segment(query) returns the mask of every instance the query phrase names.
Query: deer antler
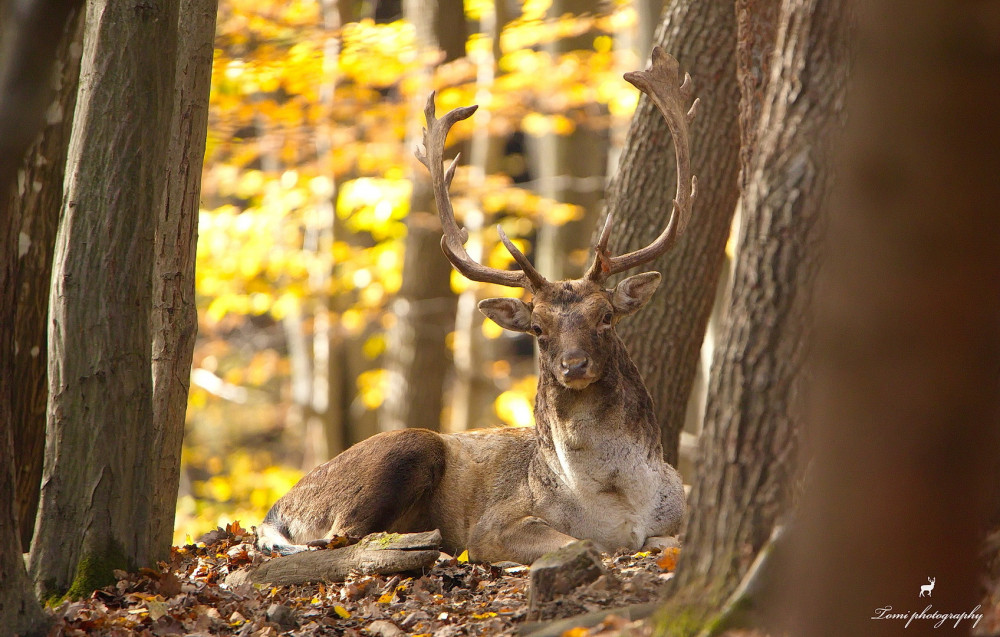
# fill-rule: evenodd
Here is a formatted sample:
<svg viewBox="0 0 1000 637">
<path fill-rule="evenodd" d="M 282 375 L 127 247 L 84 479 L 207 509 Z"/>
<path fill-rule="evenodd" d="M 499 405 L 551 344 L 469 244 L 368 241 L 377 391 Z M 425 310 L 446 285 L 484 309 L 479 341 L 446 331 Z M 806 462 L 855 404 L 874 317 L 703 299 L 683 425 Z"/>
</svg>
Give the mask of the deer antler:
<svg viewBox="0 0 1000 637">
<path fill-rule="evenodd" d="M 688 109 L 686 105 L 692 94 L 691 79 L 686 72 L 681 83 L 679 75 L 679 62 L 658 46 L 653 48 L 651 65 L 647 70 L 625 73 L 624 78 L 649 96 L 663 114 L 674 142 L 677 167 L 677 180 L 676 193 L 670 218 L 663 232 L 648 246 L 627 254 L 615 257 L 610 255 L 607 246 L 613 224 L 613 213 L 609 213 L 595 250 L 595 259 L 587 275 L 591 280 L 602 282 L 610 275 L 628 270 L 653 260 L 670 249 L 685 230 L 690 219 L 692 203 L 697 194 L 697 178 L 691 174 L 690 160 L 689 125 L 694 119 L 699 100 L 695 99 Z"/>
<path fill-rule="evenodd" d="M 498 225 L 500 239 L 522 270 L 518 271 L 504 270 L 487 267 L 473 260 L 467 252 L 464 245 L 468 238 L 468 232 L 457 225 L 448 190 L 453 179 L 458 156 L 451 162 L 446 170 L 443 166 L 443 152 L 447 135 L 454 123 L 469 118 L 479 106 L 460 107 L 446 113 L 440 120 L 435 115 L 435 93 L 431 92 L 424 110 L 426 121 L 423 137 L 423 149 L 417 149 L 414 156 L 429 169 L 436 202 L 443 230 L 441 246 L 447 258 L 458 271 L 469 279 L 482 282 L 494 283 L 510 287 L 520 287 L 536 291 L 547 283 L 546 279 L 533 267 L 525 256 L 508 238 Z"/>
</svg>

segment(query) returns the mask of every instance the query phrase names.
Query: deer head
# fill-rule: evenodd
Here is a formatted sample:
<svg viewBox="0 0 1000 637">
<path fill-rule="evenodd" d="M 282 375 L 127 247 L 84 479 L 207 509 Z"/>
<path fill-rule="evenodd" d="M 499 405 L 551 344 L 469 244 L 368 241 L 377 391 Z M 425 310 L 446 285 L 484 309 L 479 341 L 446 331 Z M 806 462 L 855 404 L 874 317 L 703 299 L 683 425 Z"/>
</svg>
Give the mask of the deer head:
<svg viewBox="0 0 1000 637">
<path fill-rule="evenodd" d="M 429 96 L 425 109 L 424 148 L 415 154 L 429 170 L 443 230 L 442 249 L 456 270 L 471 280 L 527 289 L 532 295 L 530 302 L 512 298 L 489 298 L 479 302 L 480 311 L 506 329 L 534 334 L 539 344 L 541 373 L 550 376 L 567 389 L 581 390 L 601 377 L 609 357 L 623 350 L 613 328 L 619 320 L 643 308 L 659 284 L 660 273 L 649 272 L 627 277 L 612 288 L 604 287 L 608 277 L 646 264 L 670 249 L 687 226 L 698 183 L 690 168 L 689 125 L 695 116 L 698 99 L 689 106 L 692 82 L 686 73 L 681 83 L 678 62 L 657 46 L 653 51 L 650 69 L 625 74 L 625 79 L 647 94 L 662 112 L 674 141 L 677 166 L 677 192 L 668 222 L 660 235 L 647 247 L 619 256 L 612 256 L 608 248 L 614 217 L 609 213 L 595 250 L 594 262 L 581 279 L 553 282 L 546 280 L 498 226 L 499 237 L 521 270 L 498 270 L 475 262 L 463 247 L 469 234 L 457 224 L 448 192 L 458 157 L 445 169 L 443 165 L 443 150 L 448 132 L 455 122 L 471 117 L 477 106 L 455 108 L 439 119 L 435 116 L 434 93 Z"/>
</svg>

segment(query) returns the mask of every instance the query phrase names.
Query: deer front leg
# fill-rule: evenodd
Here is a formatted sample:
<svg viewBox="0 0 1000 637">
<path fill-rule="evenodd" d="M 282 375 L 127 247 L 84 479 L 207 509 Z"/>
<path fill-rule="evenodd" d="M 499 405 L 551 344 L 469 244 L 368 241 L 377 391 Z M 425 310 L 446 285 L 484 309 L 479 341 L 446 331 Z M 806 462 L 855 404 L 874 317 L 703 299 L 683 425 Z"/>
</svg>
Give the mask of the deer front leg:
<svg viewBox="0 0 1000 637">
<path fill-rule="evenodd" d="M 512 561 L 524 564 L 531 564 L 539 557 L 577 540 L 577 538 L 558 531 L 542 518 L 530 515 L 512 519 L 499 515 L 484 518 L 474 529 L 469 544 L 469 556 L 471 560 L 482 562 Z"/>
</svg>

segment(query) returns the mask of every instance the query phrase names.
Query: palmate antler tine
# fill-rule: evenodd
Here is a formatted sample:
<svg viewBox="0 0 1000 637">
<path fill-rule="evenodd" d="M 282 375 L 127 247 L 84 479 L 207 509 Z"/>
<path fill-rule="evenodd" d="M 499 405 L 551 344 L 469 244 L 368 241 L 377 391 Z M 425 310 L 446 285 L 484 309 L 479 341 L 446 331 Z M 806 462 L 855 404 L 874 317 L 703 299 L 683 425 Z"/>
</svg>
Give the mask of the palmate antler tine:
<svg viewBox="0 0 1000 637">
<path fill-rule="evenodd" d="M 597 246 L 595 260 L 587 276 L 594 280 L 602 281 L 612 274 L 628 270 L 653 260 L 671 248 L 686 229 L 691 216 L 692 204 L 697 194 L 697 178 L 691 174 L 690 157 L 689 125 L 695 118 L 699 102 L 696 98 L 688 107 L 692 91 L 691 78 L 686 72 L 681 80 L 678 61 L 658 46 L 653 49 L 651 66 L 643 71 L 625 73 L 624 78 L 649 96 L 661 112 L 673 137 L 677 167 L 677 180 L 676 193 L 670 217 L 662 233 L 648 246 L 627 254 L 615 257 L 608 254 L 607 245 L 611 229 L 611 218 L 610 214 Z"/>
<path fill-rule="evenodd" d="M 471 258 L 464 246 L 469 234 L 457 225 L 448 190 L 453 178 L 458 158 L 452 161 L 446 170 L 443 164 L 443 155 L 446 138 L 452 126 L 458 121 L 466 119 L 476 111 L 478 106 L 459 107 L 450 111 L 440 118 L 436 118 L 435 95 L 433 91 L 429 96 L 424 110 L 426 122 L 423 138 L 423 149 L 418 148 L 415 152 L 417 159 L 426 166 L 431 176 L 432 185 L 443 230 L 441 245 L 443 251 L 456 270 L 470 280 L 507 286 L 534 289 L 535 277 L 544 281 L 537 272 L 500 270 L 482 265 Z M 514 255 L 516 261 L 524 267 L 523 263 Z M 522 253 L 520 258 L 527 263 Z"/>
</svg>

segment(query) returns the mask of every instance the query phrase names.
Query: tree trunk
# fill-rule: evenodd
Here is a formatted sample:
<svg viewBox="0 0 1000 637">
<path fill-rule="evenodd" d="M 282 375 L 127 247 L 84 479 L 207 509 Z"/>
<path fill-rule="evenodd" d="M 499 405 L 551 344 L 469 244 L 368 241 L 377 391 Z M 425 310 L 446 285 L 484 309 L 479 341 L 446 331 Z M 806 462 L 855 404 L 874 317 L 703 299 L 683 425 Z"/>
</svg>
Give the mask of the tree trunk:
<svg viewBox="0 0 1000 637">
<path fill-rule="evenodd" d="M 69 20 L 82 3 L 68 0 L 39 1 L 33 2 L 5 3 L 0 36 L 0 325 L 12 326 L 15 318 L 16 277 L 21 219 L 21 208 L 10 206 L 10 194 L 26 152 L 43 125 L 46 106 L 51 98 L 50 79 L 58 48 Z M 13 449 L 13 431 L 16 426 L 12 413 L 15 344 L 13 328 L 0 331 L 0 583 L 0 626 L 5 634 L 35 634 L 44 632 L 46 620 L 32 591 L 24 566 L 15 499 L 16 495 L 15 460 Z"/>
<path fill-rule="evenodd" d="M 444 55 L 443 62 L 458 60 L 465 56 L 468 31 L 462 2 L 458 0 L 440 0 L 436 3 L 425 0 L 403 0 L 403 11 L 407 20 L 416 26 L 418 45 L 427 49 L 439 49 Z"/>
<path fill-rule="evenodd" d="M 450 369 L 451 358 L 445 341 L 454 324 L 456 299 L 450 288 L 450 264 L 440 250 L 441 226 L 436 215 L 412 210 L 407 221 L 407 237 L 405 246 L 402 285 L 391 307 L 396 320 L 388 335 L 386 368 L 388 373 L 387 394 L 380 418 L 380 430 L 420 427 L 441 430 L 445 380 Z"/>
<path fill-rule="evenodd" d="M 14 455 L 18 460 L 16 470 L 16 500 L 22 548 L 30 546 L 36 516 L 44 456 L 47 391 L 47 319 L 52 260 L 63 195 L 63 182 L 66 158 L 78 85 L 83 22 L 76 11 L 69 22 L 57 55 L 58 66 L 54 81 L 56 92 L 46 110 L 46 125 L 22 166 L 18 187 L 7 202 L 9 214 L 21 215 L 20 233 L 16 241 L 18 258 L 15 278 L 14 356 L 11 377 L 17 385 L 9 399 L 12 411 Z"/>
<path fill-rule="evenodd" d="M 207 134 L 208 103 L 218 0 L 181 0 L 178 31 L 185 36 L 178 41 L 176 82 L 168 160 L 166 194 L 159 212 L 154 252 L 152 324 L 152 345 L 154 457 L 156 465 L 151 526 L 153 560 L 167 560 L 171 546 L 180 473 L 181 453 L 193 353 L 198 321 L 195 299 L 195 258 L 202 168 Z"/>
<path fill-rule="evenodd" d="M 332 252 L 335 238 L 343 233 L 334 210 L 337 190 L 335 182 L 330 193 L 318 194 L 315 203 L 318 223 L 310 224 L 305 228 L 304 250 L 312 253 L 309 275 L 309 296 L 301 300 L 297 309 L 283 319 L 292 369 L 292 407 L 286 420 L 302 434 L 302 469 L 308 470 L 334 456 L 347 447 L 349 418 L 344 385 L 348 373 L 343 361 L 346 355 L 347 340 L 337 321 L 337 314 L 348 307 L 344 299 L 329 293 L 334 267 Z M 350 3 L 336 0 L 320 0 L 322 25 L 326 31 L 323 50 L 324 68 L 335 69 L 340 53 L 340 29 L 351 10 Z M 327 126 L 316 135 L 316 154 L 319 162 L 318 173 L 333 178 L 334 171 L 330 161 L 333 145 Z M 318 91 L 320 104 L 326 110 L 332 109 L 339 76 L 335 71 L 323 75 Z M 271 156 L 272 169 L 278 170 L 279 159 Z M 307 330 L 305 321 L 311 319 L 311 330 Z"/>
<path fill-rule="evenodd" d="M 0 542 L 0 577 L 3 585 L 0 589 L 0 635 L 14 635 L 39 632 L 44 633 L 45 618 L 34 594 L 24 566 L 14 498 L 15 479 L 14 474 L 15 467 L 9 419 L 0 420 L 0 508 Z"/>
<path fill-rule="evenodd" d="M 454 348 L 455 379 L 451 395 L 449 431 L 458 431 L 498 425 L 493 405 L 501 391 L 487 372 L 487 366 L 496 359 L 499 348 L 498 339 L 489 339 L 483 334 L 482 327 L 484 319 L 477 306 L 481 296 L 477 288 L 473 287 L 462 292 L 458 299 L 456 312 Z M 468 253 L 476 260 L 474 249 L 467 244 Z"/>
<path fill-rule="evenodd" d="M 13 326 L 15 314 L 16 280 L 21 213 L 19 207 L 10 207 L 10 193 L 27 151 L 44 123 L 45 107 L 51 98 L 49 82 L 57 52 L 69 19 L 82 3 L 68 0 L 38 1 L 34 2 L 6 3 L 0 35 L 0 325 Z M 14 358 L 14 329 L 0 331 L 0 583 L 0 624 L 5 634 L 44 634 L 46 620 L 32 591 L 24 566 L 15 499 L 15 459 L 12 442 L 15 423 L 12 416 L 12 405 Z"/>
<path fill-rule="evenodd" d="M 841 179 L 834 197 L 827 245 L 829 256 L 817 300 L 809 440 L 816 453 L 805 495 L 791 558 L 779 578 L 785 594 L 779 617 L 792 617 L 790 635 L 903 635 L 905 621 L 869 619 L 890 605 L 893 613 L 918 612 L 930 604 L 939 613 L 969 613 L 981 603 L 979 547 L 987 515 L 996 511 L 1000 449 L 998 374 L 1000 363 L 1000 217 L 995 206 L 1000 197 L 1000 126 L 995 119 L 1000 105 L 1000 9 L 995 3 L 908 2 L 903 20 L 897 2 L 879 1 L 859 3 L 858 44 L 848 104 L 849 116 L 838 164 Z M 905 630 L 906 635 L 936 635 L 956 627 L 954 619 L 935 629 L 936 621 L 914 618 Z M 935 577 L 932 599 L 919 599 L 919 588 Z M 955 632 L 970 632 L 974 619 L 960 621 Z"/>
<path fill-rule="evenodd" d="M 58 233 L 50 301 L 49 406 L 46 457 L 36 533 L 30 563 L 36 586 L 44 596 L 66 592 L 78 597 L 113 580 L 113 569 L 149 565 L 154 556 L 150 530 L 158 449 L 152 447 L 157 436 L 153 423 L 150 322 L 154 232 L 162 201 L 174 92 L 178 6 L 176 0 L 148 1 L 139 6 L 99 0 L 87 5 L 80 89 L 69 152 L 63 220 Z"/>
<path fill-rule="evenodd" d="M 489 339 L 481 332 L 484 318 L 477 306 L 483 289 L 472 284 L 460 294 L 456 306 L 453 351 L 454 373 L 447 430 L 458 431 L 495 424 L 494 401 L 500 392 L 495 383 L 485 372 L 485 366 L 496 358 L 497 339 Z M 479 31 L 491 38 L 490 55 L 480 55 L 477 67 L 477 94 L 490 91 L 496 77 L 497 63 L 501 55 L 500 36 L 506 24 L 514 18 L 505 2 L 491 4 L 492 11 L 483 11 Z M 471 141 L 469 154 L 471 173 L 470 181 L 481 184 L 486 175 L 491 174 L 502 157 L 502 141 L 489 134 L 489 109 L 480 109 L 476 114 L 476 128 Z M 470 210 L 463 221 L 470 238 L 465 248 L 472 258 L 481 262 L 485 249 L 482 234 L 487 224 L 487 215 L 481 210 Z"/>
<path fill-rule="evenodd" d="M 639 60 L 648 60 L 653 47 L 656 43 L 656 32 L 662 21 L 665 0 L 638 0 L 635 4 L 637 15 L 637 23 L 634 38 L 633 50 Z"/>
<path fill-rule="evenodd" d="M 540 216 L 534 253 L 536 268 L 551 281 L 580 277 L 589 263 L 584 261 L 573 263 L 569 258 L 575 252 L 586 252 L 591 244 L 590 239 L 604 198 L 609 142 L 608 131 L 579 125 L 569 134 L 549 133 L 537 139 L 529 138 L 528 146 L 533 178 L 539 185 L 534 188 L 542 197 L 579 206 L 583 211 L 582 217 L 557 225 Z M 575 16 L 598 13 L 599 8 L 597 0 L 556 0 L 547 11 L 547 17 L 554 21 L 564 16 Z M 555 61 L 563 54 L 578 49 L 592 49 L 595 33 L 586 32 L 576 37 L 556 39 L 544 46 Z M 600 116 L 601 106 L 592 103 L 588 108 L 595 110 L 588 117 Z M 587 118 L 576 117 L 572 112 L 562 114 L 578 122 Z"/>
<path fill-rule="evenodd" d="M 440 431 L 446 378 L 451 366 L 451 356 L 445 340 L 454 327 L 456 299 L 450 287 L 451 266 L 440 250 L 441 227 L 434 206 L 430 180 L 426 169 L 411 161 L 413 188 L 407 225 L 401 287 L 391 306 L 396 322 L 388 332 L 385 366 L 388 374 L 386 398 L 380 414 L 380 431 L 419 426 Z M 418 46 L 424 51 L 444 50 L 443 62 L 450 62 L 465 55 L 466 27 L 461 1 L 427 2 L 423 0 L 408 0 L 403 4 L 406 17 L 417 25 Z M 431 90 L 432 69 L 424 69 L 423 90 L 419 91 L 412 110 L 415 120 L 423 123 L 422 112 L 427 93 Z M 412 125 L 410 147 L 422 142 L 419 125 Z"/>
<path fill-rule="evenodd" d="M 337 306 L 344 301 L 332 296 L 329 290 L 334 271 L 333 252 L 334 239 L 343 233 L 335 209 L 337 188 L 335 180 L 332 192 L 322 197 L 317 206 L 323 225 L 311 232 L 312 247 L 316 254 L 310 281 L 317 299 L 313 311 L 312 350 L 312 388 L 306 424 L 305 456 L 312 454 L 317 464 L 333 457 L 349 446 L 347 429 L 350 422 L 345 404 L 346 396 L 344 385 L 347 372 L 344 362 L 346 343 L 337 316 L 345 308 Z M 351 12 L 350 3 L 346 0 L 321 0 L 323 24 L 327 31 L 324 47 L 325 68 L 335 68 L 340 54 L 340 29 L 346 23 Z M 326 109 L 332 109 L 339 76 L 336 72 L 329 72 L 323 79 L 319 98 Z M 328 163 L 321 171 L 333 178 L 334 170 L 328 165 L 334 144 L 329 134 L 317 135 L 317 155 Z"/>
<path fill-rule="evenodd" d="M 5 2 L 0 7 L 4 13 L 0 34 L 0 189 L 5 198 L 8 185 L 14 180 L 25 154 L 43 125 L 51 92 L 48 80 L 68 18 L 84 4 L 79 0 L 26 0 L 19 2 Z"/>
<path fill-rule="evenodd" d="M 796 400 L 800 385 L 807 325 L 803 320 L 818 263 L 816 247 L 824 225 L 823 209 L 832 180 L 825 148 L 837 128 L 847 66 L 844 6 L 829 0 L 784 0 L 768 87 L 759 117 L 758 147 L 750 159 L 730 309 L 713 362 L 707 409 L 700 447 L 700 470 L 693 488 L 687 538 L 676 580 L 683 600 L 694 599 L 708 610 L 722 603 L 738 583 L 786 510 L 796 471 L 797 435 L 801 418 Z"/>
<path fill-rule="evenodd" d="M 535 267 L 549 280 L 575 279 L 581 276 L 589 264 L 592 230 L 596 225 L 603 198 L 608 149 L 610 141 L 607 132 L 579 127 L 569 135 L 548 134 L 538 140 L 529 140 L 530 154 L 534 168 L 532 173 L 538 184 L 534 189 L 538 194 L 552 200 L 578 206 L 583 211 L 581 217 L 557 225 L 540 216 L 536 236 L 534 255 Z M 585 254 L 585 258 L 573 260 L 574 255 Z"/>
<path fill-rule="evenodd" d="M 678 441 L 699 357 L 702 339 L 713 303 L 737 197 L 739 95 L 734 60 L 736 21 L 732 3 L 719 0 L 676 0 L 670 4 L 656 41 L 679 60 L 681 67 L 692 75 L 695 95 L 701 99 L 700 113 L 692 126 L 692 169 L 699 179 L 699 192 L 690 226 L 675 247 L 651 266 L 665 274 L 665 288 L 647 304 L 641 320 L 623 321 L 617 329 L 625 341 L 651 393 L 660 420 L 665 460 L 677 463 Z M 643 96 L 630 129 L 618 173 L 611 186 L 609 210 L 614 211 L 617 224 L 610 245 L 619 254 L 647 245 L 663 230 L 670 212 L 676 175 L 667 127 L 653 103 Z"/>
<path fill-rule="evenodd" d="M 741 93 L 739 115 L 740 132 L 739 161 L 740 171 L 740 195 L 747 193 L 751 157 L 757 148 L 757 135 L 760 113 L 764 100 L 764 93 L 770 74 L 770 61 L 779 20 L 780 0 L 736 0 L 736 75 Z M 679 454 L 677 468 L 684 475 L 691 475 L 696 462 L 696 436 L 702 430 L 706 409 L 712 357 L 719 342 L 731 292 L 731 261 L 728 253 L 724 258 L 716 290 L 716 295 L 706 327 L 699 361 L 692 381 L 683 430 L 691 435 Z M 734 225 L 740 222 L 736 217 Z"/>
<path fill-rule="evenodd" d="M 772 61 L 778 29 L 781 22 L 781 0 L 736 0 L 737 41 L 736 46 L 736 69 L 741 98 L 739 115 L 740 131 L 740 192 L 744 197 L 749 190 L 753 167 L 751 163 L 758 148 L 758 138 L 761 129 L 760 118 L 765 102 L 766 91 L 772 76 Z"/>
</svg>

